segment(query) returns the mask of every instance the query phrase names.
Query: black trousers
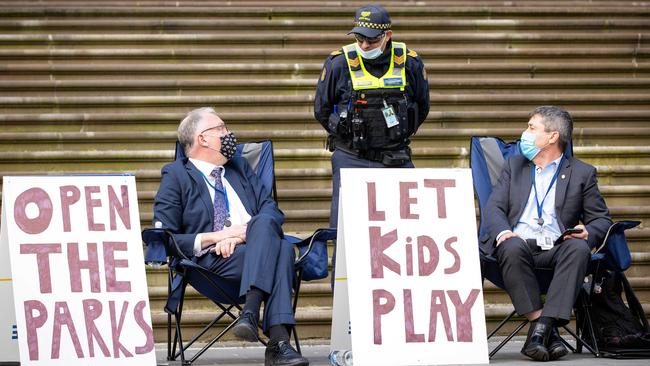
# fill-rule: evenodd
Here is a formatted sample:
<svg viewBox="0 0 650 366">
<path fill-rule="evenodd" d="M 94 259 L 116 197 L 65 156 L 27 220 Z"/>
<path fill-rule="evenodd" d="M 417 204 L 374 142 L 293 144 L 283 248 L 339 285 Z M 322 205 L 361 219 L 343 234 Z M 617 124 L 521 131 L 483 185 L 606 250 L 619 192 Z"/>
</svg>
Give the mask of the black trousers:
<svg viewBox="0 0 650 366">
<path fill-rule="evenodd" d="M 265 300 L 263 320 L 263 328 L 266 333 L 271 326 L 283 324 L 294 326 L 295 322 L 291 300 L 293 285 L 295 279 L 294 260 L 294 245 L 283 239 L 281 227 L 274 221 L 264 215 L 259 215 L 249 222 L 246 245 L 237 245 L 233 254 L 228 258 L 224 258 L 213 253 L 209 253 L 199 258 L 199 264 L 209 269 L 239 289 L 239 295 L 244 296 L 253 287 L 260 289 L 268 295 Z"/>
<path fill-rule="evenodd" d="M 500 267 L 506 290 L 510 297 L 517 313 L 521 315 L 537 310 L 542 309 L 542 315 L 560 320 L 560 324 L 568 322 L 570 318 L 572 309 L 584 279 L 590 258 L 590 248 L 585 240 L 575 239 L 569 239 L 549 250 L 541 251 L 534 243 L 529 243 L 518 237 L 513 237 L 505 241 L 495 249 L 495 256 Z M 540 285 L 535 273 L 535 269 L 548 269 L 553 270 L 553 276 L 547 291 L 545 304 L 542 303 Z"/>
</svg>

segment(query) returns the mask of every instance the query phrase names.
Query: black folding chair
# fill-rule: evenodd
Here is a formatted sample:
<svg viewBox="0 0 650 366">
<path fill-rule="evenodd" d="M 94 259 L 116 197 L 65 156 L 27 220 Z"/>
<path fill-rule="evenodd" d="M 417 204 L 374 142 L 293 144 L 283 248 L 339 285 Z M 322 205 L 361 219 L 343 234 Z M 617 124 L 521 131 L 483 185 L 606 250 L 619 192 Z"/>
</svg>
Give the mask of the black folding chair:
<svg viewBox="0 0 650 366">
<path fill-rule="evenodd" d="M 165 309 L 167 313 L 167 360 L 175 360 L 180 356 L 182 364 L 191 364 L 220 339 L 234 326 L 240 316 L 233 314 L 235 310 L 242 310 L 241 305 L 244 299 L 238 296 L 238 288 L 226 281 L 220 281 L 219 277 L 207 269 L 202 267 L 183 254 L 174 238 L 174 234 L 162 228 L 143 229 L 142 237 L 147 247 L 145 258 L 146 263 L 168 264 L 168 299 Z M 299 291 L 302 280 L 312 280 L 327 277 L 327 241 L 336 238 L 336 229 L 318 229 L 309 237 L 304 239 L 288 236 L 283 237 L 295 245 L 299 252 L 294 263 L 296 274 L 293 288 L 294 296 L 292 304 L 294 315 L 297 308 Z M 192 285 L 197 291 L 214 302 L 220 312 L 188 341 L 184 342 L 182 334 L 182 317 L 185 291 L 188 284 Z M 238 144 L 237 154 L 245 158 L 263 183 L 276 200 L 276 193 L 274 171 L 273 150 L 271 141 L 266 141 Z M 188 360 L 184 352 L 224 318 L 230 320 L 221 331 Z M 325 263 L 318 261 L 321 267 L 314 271 L 312 258 L 315 253 L 325 257 Z M 299 336 L 294 328 L 291 332 L 298 352 L 300 352 Z M 183 150 L 177 141 L 176 148 L 176 159 L 185 158 Z M 172 316 L 174 316 L 175 328 L 172 342 Z M 264 340 L 259 341 L 266 346 Z"/>
</svg>

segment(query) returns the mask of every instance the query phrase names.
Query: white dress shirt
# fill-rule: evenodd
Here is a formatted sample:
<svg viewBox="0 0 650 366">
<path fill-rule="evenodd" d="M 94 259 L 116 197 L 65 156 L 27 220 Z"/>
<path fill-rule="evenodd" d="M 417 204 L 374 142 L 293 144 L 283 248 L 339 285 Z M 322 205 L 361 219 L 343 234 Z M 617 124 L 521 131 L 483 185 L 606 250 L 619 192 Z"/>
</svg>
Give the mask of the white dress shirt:
<svg viewBox="0 0 650 366">
<path fill-rule="evenodd" d="M 237 225 L 246 224 L 250 221 L 251 217 L 244 207 L 243 203 L 225 177 L 225 167 L 222 167 L 221 178 L 228 202 L 229 214 L 229 219 L 232 225 Z M 215 183 L 215 179 L 209 175 L 217 166 L 211 163 L 196 159 L 190 158 L 190 162 L 204 175 L 208 182 L 205 182 L 213 202 L 215 195 L 215 191 L 213 187 Z M 201 244 L 202 234 L 198 234 L 195 239 L 194 246 L 194 253 L 195 255 L 201 251 Z"/>
</svg>

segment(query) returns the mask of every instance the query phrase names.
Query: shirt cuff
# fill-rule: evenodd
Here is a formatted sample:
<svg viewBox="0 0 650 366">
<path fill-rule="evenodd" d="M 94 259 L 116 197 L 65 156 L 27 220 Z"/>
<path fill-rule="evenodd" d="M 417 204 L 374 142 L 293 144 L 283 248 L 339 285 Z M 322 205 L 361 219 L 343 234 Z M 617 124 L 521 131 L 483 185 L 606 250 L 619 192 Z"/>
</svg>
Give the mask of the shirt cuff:
<svg viewBox="0 0 650 366">
<path fill-rule="evenodd" d="M 193 250 L 195 256 L 198 255 L 199 252 L 201 252 L 202 248 L 201 244 L 202 240 L 202 234 L 200 233 L 201 234 L 197 234 L 195 238 Z"/>
<path fill-rule="evenodd" d="M 498 234 L 496 238 L 496 242 L 498 243 L 500 238 L 505 234 L 508 233 L 512 233 L 512 231 L 510 230 L 506 230 L 502 231 Z"/>
</svg>

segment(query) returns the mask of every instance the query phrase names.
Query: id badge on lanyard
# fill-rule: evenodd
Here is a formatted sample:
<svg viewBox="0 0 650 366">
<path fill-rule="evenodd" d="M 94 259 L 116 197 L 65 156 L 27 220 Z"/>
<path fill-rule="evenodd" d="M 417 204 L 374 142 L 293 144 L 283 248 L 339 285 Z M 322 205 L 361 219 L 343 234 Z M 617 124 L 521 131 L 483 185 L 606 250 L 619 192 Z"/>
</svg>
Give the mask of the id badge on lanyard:
<svg viewBox="0 0 650 366">
<path fill-rule="evenodd" d="M 393 107 L 388 105 L 384 99 L 383 104 L 384 102 L 384 108 L 382 108 L 382 112 L 387 126 L 389 128 L 396 126 L 399 122 L 398 121 Z"/>
<path fill-rule="evenodd" d="M 536 230 L 536 234 L 535 238 L 537 242 L 537 246 L 541 248 L 540 249 L 544 251 L 552 249 L 554 246 L 554 241 L 552 236 L 547 232 L 541 228 L 537 232 Z"/>
</svg>

